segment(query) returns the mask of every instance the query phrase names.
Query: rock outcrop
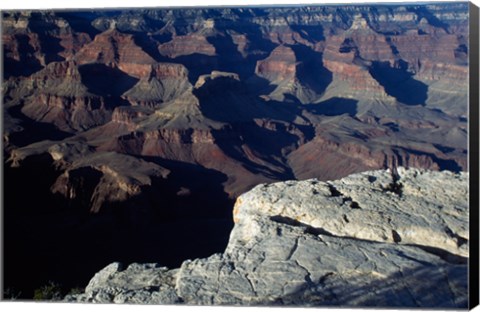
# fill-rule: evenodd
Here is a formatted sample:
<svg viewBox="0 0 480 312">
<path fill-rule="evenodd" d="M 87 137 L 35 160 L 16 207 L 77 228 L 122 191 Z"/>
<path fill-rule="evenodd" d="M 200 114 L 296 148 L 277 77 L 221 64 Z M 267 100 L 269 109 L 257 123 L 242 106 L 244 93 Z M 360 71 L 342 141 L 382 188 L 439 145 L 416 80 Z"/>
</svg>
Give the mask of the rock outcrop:
<svg viewBox="0 0 480 312">
<path fill-rule="evenodd" d="M 353 173 L 399 166 L 457 172 L 468 171 L 468 104 L 469 8 L 467 3 L 265 7 L 241 7 L 66 11 L 2 11 L 3 78 L 2 89 L 5 194 L 6 236 L 16 239 L 7 251 L 6 287 L 17 287 L 28 300 L 48 276 L 73 287 L 87 284 L 85 279 L 112 261 L 148 262 L 153 260 L 174 267 L 187 258 L 203 257 L 224 250 L 232 225 L 231 210 L 236 197 L 261 183 L 316 178 L 320 181 L 339 179 Z M 378 244 L 391 244 L 393 228 L 403 241 L 416 244 L 401 221 L 360 239 L 376 240 Z M 174 240 L 164 234 L 186 222 L 193 225 Z M 336 235 L 354 235 L 349 231 L 364 225 L 352 221 L 344 229 L 327 229 Z M 71 258 L 92 264 L 83 272 L 70 270 Z M 449 243 L 448 252 L 456 252 L 454 239 L 439 235 Z M 167 254 L 150 246 L 177 246 Z M 30 266 L 25 263 L 33 257 L 43 259 Z M 461 242 L 458 255 L 466 255 Z"/>
<path fill-rule="evenodd" d="M 216 54 L 215 47 L 210 43 L 208 41 L 206 37 L 200 34 L 191 34 L 193 35 L 177 36 L 173 37 L 171 41 L 163 44 L 159 45 L 159 50 L 160 54 L 164 55 L 170 58 L 176 58 L 182 56 L 196 54 L 211 56 L 213 56 Z"/>
<path fill-rule="evenodd" d="M 21 81 L 15 91 L 18 93 L 18 97 L 8 105 L 17 105 L 16 101 L 21 101 L 23 104 L 21 111 L 24 115 L 34 120 L 39 122 L 52 124 L 62 131 L 69 132 L 81 131 L 104 123 L 110 119 L 111 113 L 108 109 L 106 100 L 102 97 L 90 92 L 88 88 L 82 80 L 81 73 L 78 68 L 78 64 L 74 61 L 65 61 L 61 62 L 53 62 L 49 64 L 43 69 L 32 75 L 28 79 Z"/>
<path fill-rule="evenodd" d="M 114 28 L 112 28 L 96 36 L 92 42 L 84 46 L 76 55 L 77 62 L 80 64 L 93 63 L 97 62 L 107 64 L 113 64 L 118 63 L 121 68 L 124 63 L 126 72 L 134 76 L 138 76 L 142 74 L 134 69 L 129 70 L 128 67 L 137 64 L 147 65 L 156 63 L 154 59 L 145 52 L 135 43 L 132 35 L 120 32 Z"/>
<path fill-rule="evenodd" d="M 157 106 L 162 103 L 174 100 L 180 96 L 192 86 L 188 81 L 188 71 L 183 65 L 172 63 L 156 63 L 158 64 L 152 65 L 149 73 L 141 77 L 139 81 L 130 89 L 125 92 L 121 97 L 127 100 L 133 105 L 153 107 Z"/>
<path fill-rule="evenodd" d="M 113 152 L 96 152 L 90 147 L 80 142 L 66 142 L 58 144 L 38 144 L 29 148 L 15 150 L 9 161 L 13 167 L 18 167 L 30 157 L 38 157 L 46 154 L 60 173 L 50 188 L 51 192 L 64 198 L 69 206 L 87 210 L 92 213 L 96 213 L 109 206 L 124 202 L 131 198 L 145 196 L 147 188 L 153 184 L 153 180 L 159 180 L 166 179 L 169 174 L 168 170 L 156 164 L 138 159 L 134 157 Z"/>
<path fill-rule="evenodd" d="M 219 304 L 250 305 L 355 306 L 445 308 L 450 307 L 463 308 L 467 307 L 468 213 L 468 173 L 435 172 L 400 168 L 392 170 L 363 172 L 335 181 L 321 182 L 317 180 L 293 181 L 259 185 L 237 199 L 234 213 L 235 225 L 225 252 L 204 259 L 186 260 L 178 269 L 170 270 L 154 264 L 131 264 L 127 267 L 115 262 L 93 276 L 84 294 L 67 297 L 66 301 L 169 304 L 180 303 L 203 305 Z"/>
</svg>

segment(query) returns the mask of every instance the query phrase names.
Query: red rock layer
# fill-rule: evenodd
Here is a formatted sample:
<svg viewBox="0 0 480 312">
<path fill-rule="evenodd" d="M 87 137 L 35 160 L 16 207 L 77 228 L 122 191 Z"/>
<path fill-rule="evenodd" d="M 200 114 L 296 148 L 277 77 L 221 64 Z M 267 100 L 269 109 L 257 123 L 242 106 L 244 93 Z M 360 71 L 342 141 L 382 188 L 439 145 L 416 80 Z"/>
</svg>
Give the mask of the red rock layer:
<svg viewBox="0 0 480 312">
<path fill-rule="evenodd" d="M 58 54 L 63 57 L 67 60 L 73 59 L 74 55 L 79 51 L 80 51 L 82 47 L 91 42 L 91 39 L 89 35 L 85 33 L 76 33 L 72 34 L 64 34 L 59 36 L 60 42 L 59 44 L 65 49 Z"/>
<path fill-rule="evenodd" d="M 427 60 L 451 64 L 455 64 L 455 50 L 458 46 L 457 36 L 453 35 L 443 34 L 434 36 L 426 34 L 424 35 L 415 33 L 399 36 L 391 36 L 391 42 L 397 49 L 401 58 L 408 62 L 412 69 L 416 72 L 418 72 L 423 62 Z"/>
<path fill-rule="evenodd" d="M 185 66 L 181 65 L 182 64 L 170 63 L 159 63 L 152 65 L 152 75 L 159 79 L 180 79 L 180 80 L 189 78 L 188 77 L 188 71 Z"/>
<path fill-rule="evenodd" d="M 333 36 L 327 40 L 323 56 L 323 63 L 326 68 L 334 74 L 332 85 L 339 83 L 337 90 L 335 95 L 341 97 L 358 97 L 363 98 L 367 96 L 371 98 L 391 99 L 390 98 L 385 91 L 384 87 L 380 85 L 378 81 L 373 78 L 369 72 L 368 67 L 364 66 L 360 63 L 355 62 L 356 56 L 354 51 L 342 53 L 340 51 L 341 46 L 345 39 L 345 36 Z"/>
<path fill-rule="evenodd" d="M 190 34 L 192 35 L 178 36 L 174 36 L 171 41 L 160 45 L 158 49 L 161 54 L 170 58 L 175 58 L 181 56 L 195 54 L 201 54 L 205 55 L 212 56 L 216 55 L 216 51 L 214 46 L 208 42 L 205 36 L 197 34 Z"/>
<path fill-rule="evenodd" d="M 340 143 L 324 138 L 318 135 L 313 141 L 301 146 L 295 151 L 289 155 L 289 163 L 298 179 L 303 179 L 313 176 L 320 176 L 324 179 L 333 179 L 337 176 L 347 175 L 352 173 L 381 168 L 401 165 L 407 167 L 423 168 L 435 170 L 439 169 L 436 156 L 427 154 L 417 154 L 409 153 L 401 149 L 394 151 L 391 147 L 378 145 L 366 146 L 357 142 L 344 142 Z"/>
<path fill-rule="evenodd" d="M 142 107 L 135 107 L 121 106 L 117 107 L 113 110 L 112 116 L 112 120 L 110 120 L 114 123 L 120 123 L 126 125 L 126 129 L 129 131 L 134 131 L 137 127 L 137 121 L 141 118 L 149 116 L 152 112 L 150 109 Z"/>
<path fill-rule="evenodd" d="M 84 130 L 97 125 L 105 123 L 109 119 L 110 114 L 106 109 L 103 98 L 88 93 L 87 89 L 81 82 L 81 76 L 78 70 L 77 65 L 74 61 L 68 61 L 64 62 L 56 62 L 49 64 L 46 68 L 31 76 L 23 82 L 21 88 L 29 91 L 32 95 L 24 100 L 25 102 L 22 111 L 25 115 L 35 120 L 54 124 L 61 130 L 69 132 L 80 130 Z"/>
<path fill-rule="evenodd" d="M 232 196 L 237 196 L 251 187 L 266 179 L 262 175 L 253 173 L 247 169 L 240 161 L 234 159 L 226 153 L 218 144 L 219 139 L 215 137 L 211 130 L 203 129 L 174 129 L 163 128 L 146 132 L 134 132 L 120 137 L 111 145 L 107 147 L 101 147 L 101 149 L 107 148 L 122 153 L 127 153 L 133 155 L 139 155 L 159 157 L 165 159 L 179 161 L 191 164 L 200 165 L 206 168 L 217 170 L 227 175 L 229 179 L 224 183 L 225 191 Z M 223 133 L 223 140 L 229 144 L 235 139 L 235 133 Z"/>
<path fill-rule="evenodd" d="M 346 31 L 343 37 L 358 49 L 358 53 L 360 57 L 366 60 L 385 61 L 390 61 L 394 59 L 391 46 L 387 41 L 386 36 L 377 33 L 371 29 L 366 20 L 362 17 L 357 16 L 354 21 L 350 29 Z"/>
<path fill-rule="evenodd" d="M 421 67 L 419 71 L 415 76 L 425 81 L 436 81 L 443 80 L 451 84 L 466 87 L 465 83 L 468 79 L 468 67 L 440 62 L 436 63 L 426 60 L 421 63 Z"/>
<path fill-rule="evenodd" d="M 2 34 L 2 40 L 4 57 L 11 59 L 18 62 L 24 62 L 31 63 L 32 61 L 40 63 L 41 65 L 45 65 L 44 55 L 41 52 L 41 44 L 37 34 L 33 33 L 23 33 L 21 34 Z"/>
<path fill-rule="evenodd" d="M 297 60 L 294 52 L 291 48 L 286 46 L 280 45 L 271 52 L 269 56 L 265 59 L 257 62 L 255 72 L 259 76 L 265 78 L 270 81 L 279 81 L 294 77 L 296 73 Z"/>
<path fill-rule="evenodd" d="M 151 70 L 151 66 L 157 62 L 139 47 L 135 43 L 132 35 L 121 33 L 115 29 L 111 29 L 96 36 L 92 42 L 86 45 L 76 54 L 75 59 L 79 64 L 97 63 L 101 63 L 112 66 L 116 65 L 122 71 L 132 76 L 137 78 L 145 76 L 149 74 Z"/>
</svg>

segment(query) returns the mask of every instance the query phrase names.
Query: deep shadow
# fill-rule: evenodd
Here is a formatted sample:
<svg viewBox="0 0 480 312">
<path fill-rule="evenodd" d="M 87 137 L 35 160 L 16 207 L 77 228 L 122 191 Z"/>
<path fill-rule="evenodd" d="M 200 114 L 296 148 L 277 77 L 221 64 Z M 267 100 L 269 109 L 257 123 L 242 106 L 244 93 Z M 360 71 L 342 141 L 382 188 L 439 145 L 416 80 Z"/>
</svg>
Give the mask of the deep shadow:
<svg viewBox="0 0 480 312">
<path fill-rule="evenodd" d="M 113 202 L 96 214 L 89 213 L 89 200 L 101 176 L 99 171 L 89 167 L 73 170 L 71 179 L 79 191 L 74 198 L 68 200 L 62 196 L 52 194 L 50 187 L 61 173 L 56 169 L 50 156 L 43 154 L 25 159 L 19 168 L 13 168 L 4 163 L 4 216 L 3 220 L 4 236 L 3 252 L 4 258 L 4 289 L 8 288 L 16 293 L 21 292 L 19 299 L 32 299 L 34 290 L 54 280 L 66 289 L 85 287 L 94 274 L 111 262 L 119 261 L 127 264 L 133 262 L 154 262 L 171 268 L 178 267 L 183 260 L 206 257 L 217 252 L 222 252 L 226 246 L 229 234 L 233 226 L 232 215 L 233 202 L 223 191 L 222 184 L 226 179 L 223 174 L 194 165 L 158 159 L 151 159 L 171 169 L 171 176 L 167 179 L 154 179 L 151 185 L 143 188 L 141 193 L 123 202 Z M 181 193 L 182 187 L 190 191 Z"/>
<path fill-rule="evenodd" d="M 165 32 L 164 33 L 151 35 L 151 38 L 154 40 L 159 44 L 167 43 L 173 39 L 173 35 L 171 33 Z"/>
<path fill-rule="evenodd" d="M 254 75 L 257 61 L 266 58 L 269 54 L 276 46 L 274 43 L 264 38 L 260 25 L 250 22 L 246 19 L 241 22 L 233 23 L 228 20 L 221 20 L 226 31 L 233 31 L 240 34 L 245 34 L 249 44 L 245 47 L 247 54 L 245 57 L 240 53 L 231 36 L 219 36 L 206 38 L 215 46 L 219 60 L 221 70 L 238 73 L 242 81 Z M 255 53 L 250 52 L 255 51 Z"/>
<path fill-rule="evenodd" d="M 398 68 L 394 68 L 390 66 L 389 62 L 383 62 L 373 61 L 369 70 L 370 74 L 383 86 L 388 94 L 394 97 L 399 101 L 407 105 L 420 105 L 425 106 L 428 95 L 428 86 L 425 84 L 412 78 L 413 74 L 407 71 L 408 65 L 406 62 L 400 62 Z"/>
<path fill-rule="evenodd" d="M 466 44 L 459 44 L 459 45 L 454 51 L 455 59 L 461 64 L 467 66 L 469 61 L 468 56 L 469 55 L 468 48 Z"/>
<path fill-rule="evenodd" d="M 306 105 L 305 107 L 308 112 L 319 115 L 332 116 L 337 116 L 347 114 L 353 118 L 357 113 L 357 105 L 358 101 L 356 100 L 344 98 L 333 97 L 325 101 L 315 104 Z"/>
<path fill-rule="evenodd" d="M 140 33 L 134 33 L 133 39 L 134 39 L 135 44 L 136 44 L 145 52 L 152 57 L 155 61 L 159 62 L 163 62 L 167 61 L 167 58 L 161 55 L 158 49 L 158 43 L 159 45 L 158 39 L 162 38 L 160 37 L 162 36 L 155 36 L 147 35 L 147 34 L 143 32 L 138 32 Z M 170 38 L 171 40 L 171 35 Z"/>
<path fill-rule="evenodd" d="M 190 83 L 194 85 L 198 79 L 200 75 L 210 74 L 214 70 L 219 70 L 218 60 L 216 56 L 210 56 L 198 53 L 194 53 L 194 54 L 179 56 L 171 60 L 171 62 L 181 64 L 185 66 L 188 70 L 188 78 Z"/>
<path fill-rule="evenodd" d="M 4 78 L 7 79 L 12 76 L 28 76 L 42 69 L 43 67 L 40 63 L 38 59 L 34 56 L 35 50 L 30 44 L 28 35 L 19 35 L 15 35 L 18 45 L 18 50 L 21 54 L 20 56 L 20 60 L 15 60 L 9 57 L 4 56 Z"/>
<path fill-rule="evenodd" d="M 206 40 L 216 48 L 216 56 L 210 56 L 199 54 L 195 54 L 180 56 L 171 61 L 182 64 L 188 68 L 190 82 L 194 84 L 197 80 L 199 75 L 206 74 L 210 74 L 212 70 L 217 70 L 237 73 L 243 81 L 254 75 L 257 61 L 266 58 L 276 45 L 270 41 L 264 38 L 259 25 L 251 22 L 247 19 L 242 20 L 236 24 L 219 17 L 215 19 L 216 24 L 225 32 L 223 34 L 214 36 L 208 36 Z M 249 43 L 247 49 L 248 55 L 243 57 L 234 43 L 232 38 L 228 33 L 230 30 L 240 34 L 246 34 Z M 175 26 L 177 30 L 187 26 L 180 26 L 182 20 L 176 20 Z M 161 41 L 169 38 L 164 36 L 158 39 Z M 246 12 L 241 15 L 249 15 L 250 13 Z M 184 33 L 184 31 L 176 34 L 178 35 Z M 261 10 L 255 10 L 260 12 Z M 255 53 L 250 52 L 255 51 Z"/>
<path fill-rule="evenodd" d="M 12 77 L 17 77 L 22 76 L 26 77 L 31 75 L 43 69 L 38 60 L 33 57 L 19 61 L 12 59 L 8 57 L 4 57 L 4 64 L 3 62 L 4 67 L 3 78 L 6 80 Z"/>
<path fill-rule="evenodd" d="M 327 235 L 332 236 L 332 234 L 322 228 L 316 228 L 291 218 L 279 215 L 274 215 L 276 216 L 271 216 L 270 219 L 271 220 L 278 223 L 285 224 L 291 226 L 304 228 L 304 233 L 316 236 L 321 235 Z"/>
<path fill-rule="evenodd" d="M 443 153 L 449 153 L 455 151 L 455 148 L 450 147 L 439 144 L 433 144 L 434 147 Z"/>
<path fill-rule="evenodd" d="M 266 80 L 257 76 L 253 77 L 245 83 L 230 77 L 225 76 L 208 80 L 200 87 L 193 91 L 194 95 L 199 99 L 202 112 L 207 118 L 226 123 L 251 122 L 255 119 L 278 120 L 292 122 L 300 115 L 305 106 L 294 96 L 286 94 L 284 101 L 268 100 L 264 99 L 258 96 L 269 90 L 273 91 L 275 87 Z"/>
<path fill-rule="evenodd" d="M 54 37 L 49 34 L 58 30 L 58 26 L 51 22 L 46 22 L 44 14 L 37 12 L 32 12 L 30 16 L 29 21 L 28 27 L 32 33 L 36 33 L 38 35 L 41 51 L 45 56 L 45 63 L 47 64 L 54 61 L 61 61 L 65 59 L 57 54 L 65 49 L 60 45 L 60 39 Z"/>
<path fill-rule="evenodd" d="M 301 37 L 311 42 L 318 42 L 323 41 L 325 40 L 324 31 L 323 27 L 320 25 L 290 25 L 290 28 L 294 31 L 300 34 Z"/>
<path fill-rule="evenodd" d="M 389 122 L 384 124 L 383 125 L 387 127 L 392 131 L 395 132 L 399 132 L 400 130 L 400 128 L 398 124 L 393 122 Z"/>
<path fill-rule="evenodd" d="M 101 32 L 101 31 L 92 26 L 92 22 L 101 15 L 101 10 L 89 11 L 83 11 L 71 10 L 69 11 L 57 11 L 55 14 L 60 17 L 65 19 L 67 21 L 74 32 L 80 32 L 87 33 L 90 37 L 92 39 Z"/>
<path fill-rule="evenodd" d="M 182 220 L 189 219 L 193 220 L 213 218 L 224 218 L 231 219 L 231 210 L 228 208 L 233 205 L 233 201 L 223 189 L 223 185 L 227 180 L 227 176 L 221 172 L 211 169 L 206 168 L 196 164 L 192 164 L 174 160 L 170 160 L 151 156 L 141 156 L 143 160 L 155 163 L 170 170 L 167 180 L 160 179 L 154 180 L 154 185 L 153 189 L 161 189 L 163 196 L 160 200 L 165 206 L 165 201 L 172 203 L 175 209 L 170 209 L 158 210 L 157 212 L 162 219 L 175 219 Z M 182 193 L 182 189 L 188 191 Z M 176 195 L 180 192 L 180 196 Z"/>
<path fill-rule="evenodd" d="M 229 36 L 217 36 L 213 37 L 207 37 L 207 41 L 212 44 L 215 48 L 217 56 L 216 57 L 218 61 L 218 69 L 222 71 L 233 72 L 238 74 L 241 79 L 245 79 L 253 74 L 255 69 L 255 61 L 251 60 L 244 59 L 238 50 L 231 37 Z"/>
<path fill-rule="evenodd" d="M 413 7 L 407 7 L 407 10 L 413 12 L 418 15 L 418 19 L 425 18 L 428 22 L 428 24 L 432 25 L 432 26 L 444 29 L 448 34 L 449 32 L 449 25 L 438 18 L 431 12 L 429 10 L 426 6 L 415 6 Z"/>
<path fill-rule="evenodd" d="M 207 118 L 229 124 L 229 128 L 212 132 L 216 143 L 226 155 L 238 161 L 252 173 L 259 174 L 269 178 L 279 180 L 290 179 L 295 177 L 288 165 L 279 160 L 284 157 L 285 149 L 297 147 L 302 139 L 311 139 L 313 135 L 310 127 L 297 127 L 292 124 L 288 125 L 282 121 L 290 121 L 299 111 L 298 105 L 264 102 L 250 95 L 244 84 L 230 77 L 220 77 L 206 81 L 202 87 L 195 89 L 194 93 L 199 100 L 202 112 Z M 252 161 L 242 148 L 243 144 L 255 151 L 256 156 L 262 159 L 262 164 Z M 255 124 L 255 119 L 265 120 L 266 126 Z"/>
<path fill-rule="evenodd" d="M 45 55 L 45 63 L 48 64 L 52 62 L 58 62 L 63 61 L 66 59 L 58 54 L 63 51 L 64 51 L 64 49 L 60 44 L 61 40 L 57 38 L 39 34 L 40 41 L 42 42 L 42 51 Z"/>
<path fill-rule="evenodd" d="M 273 92 L 277 87 L 277 85 L 271 83 L 268 79 L 261 77 L 256 74 L 254 74 L 254 75 L 245 80 L 244 82 L 248 89 L 250 93 L 251 94 L 256 96 L 267 95 Z M 284 102 L 280 102 L 278 103 L 282 103 Z"/>
<path fill-rule="evenodd" d="M 333 74 L 323 66 L 323 54 L 315 51 L 308 47 L 299 44 L 290 46 L 296 55 L 297 60 L 301 61 L 301 63 L 297 68 L 297 76 L 301 83 L 317 93 L 318 94 L 322 94 L 333 79 Z"/>
<path fill-rule="evenodd" d="M 88 89 L 88 91 L 94 94 L 105 97 L 118 97 L 131 88 L 138 82 L 138 79 L 128 75 L 117 68 L 113 68 L 103 64 L 95 63 L 93 64 L 86 64 L 79 67 L 82 82 Z"/>
<path fill-rule="evenodd" d="M 406 148 L 402 149 L 408 154 L 417 155 L 421 156 L 424 155 L 429 157 L 438 165 L 440 170 L 448 170 L 453 172 L 457 172 L 457 173 L 463 170 L 465 170 L 468 168 L 462 168 L 455 160 L 451 159 L 444 159 L 440 158 L 434 154 L 415 150 Z M 400 167 L 403 164 L 399 163 Z"/>
<path fill-rule="evenodd" d="M 274 131 L 259 126 L 252 122 L 234 125 L 234 132 L 240 133 L 238 137 L 230 138 L 226 140 L 221 140 L 222 132 L 220 131 L 212 133 L 216 139 L 217 144 L 225 154 L 241 163 L 250 172 L 256 174 L 260 174 L 264 177 L 276 180 L 285 180 L 294 179 L 294 175 L 290 167 L 284 162 L 280 160 L 284 156 L 282 151 L 287 148 L 297 146 L 299 138 L 293 134 L 289 133 L 283 125 L 278 124 L 278 130 Z M 255 151 L 255 155 L 262 160 L 260 163 L 252 161 L 242 148 L 243 144 L 250 149 Z"/>
<path fill-rule="evenodd" d="M 343 54 L 343 53 L 347 53 L 354 52 L 355 56 L 359 56 L 359 53 L 358 48 L 352 38 L 346 38 L 342 43 L 339 49 L 339 52 Z"/>
<path fill-rule="evenodd" d="M 11 143 L 18 147 L 22 147 L 33 143 L 45 140 L 54 140 L 52 141 L 62 140 L 68 137 L 73 135 L 73 134 L 62 131 L 54 125 L 49 123 L 39 122 L 31 119 L 24 115 L 21 111 L 22 106 L 15 106 L 8 109 L 8 114 L 15 118 L 20 119 L 21 121 L 20 125 L 23 129 L 22 131 L 10 133 L 9 138 L 10 143 Z M 5 114 L 3 118 L 6 118 Z"/>
<path fill-rule="evenodd" d="M 108 110 L 112 110 L 116 107 L 123 106 L 129 106 L 131 105 L 129 101 L 118 96 L 107 96 L 103 98 L 105 107 Z"/>
<path fill-rule="evenodd" d="M 201 110 L 205 117 L 222 122 L 251 121 L 255 118 L 262 118 L 267 117 L 267 111 L 260 104 L 258 100 L 249 94 L 245 85 L 241 82 L 233 78 L 224 76 L 208 80 L 200 87 L 193 90 L 193 94 L 199 99 Z"/>
<path fill-rule="evenodd" d="M 393 55 L 398 56 L 399 54 L 399 52 L 396 46 L 392 43 L 391 38 L 392 37 L 388 36 L 385 38 L 387 43 L 389 44 L 392 51 Z"/>
</svg>

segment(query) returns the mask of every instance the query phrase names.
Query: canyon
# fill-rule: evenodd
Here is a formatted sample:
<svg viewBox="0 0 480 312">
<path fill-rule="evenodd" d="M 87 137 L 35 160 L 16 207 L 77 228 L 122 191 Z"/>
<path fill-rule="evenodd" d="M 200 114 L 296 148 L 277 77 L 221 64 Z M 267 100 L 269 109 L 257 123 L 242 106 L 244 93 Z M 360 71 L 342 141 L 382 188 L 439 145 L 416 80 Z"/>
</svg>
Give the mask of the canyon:
<svg viewBox="0 0 480 312">
<path fill-rule="evenodd" d="M 54 279 L 68 288 L 85 287 L 93 274 L 110 263 L 157 263 L 171 268 L 180 266 L 185 259 L 203 258 L 225 250 L 233 223 L 233 205 L 239 196 L 260 184 L 316 178 L 320 181 L 336 180 L 357 172 L 400 167 L 468 172 L 468 102 L 469 12 L 467 3 L 430 3 L 401 5 L 308 6 L 59 11 L 2 11 L 3 79 L 2 83 L 5 256 L 5 287 L 21 292 L 23 298 L 32 298 L 34 290 Z"/>
</svg>

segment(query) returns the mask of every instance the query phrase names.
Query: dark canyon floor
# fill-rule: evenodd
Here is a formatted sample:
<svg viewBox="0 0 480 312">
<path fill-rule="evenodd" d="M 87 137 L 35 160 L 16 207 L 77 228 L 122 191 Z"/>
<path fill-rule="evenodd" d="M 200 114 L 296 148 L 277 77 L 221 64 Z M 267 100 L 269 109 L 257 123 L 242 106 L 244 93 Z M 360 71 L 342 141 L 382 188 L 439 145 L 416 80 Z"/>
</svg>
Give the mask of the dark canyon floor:
<svg viewBox="0 0 480 312">
<path fill-rule="evenodd" d="M 469 18 L 468 3 L 438 3 L 434 4 L 264 7 L 69 11 L 2 11 L 3 78 L 2 83 L 3 115 L 4 259 L 4 295 L 33 299 L 35 290 L 53 281 L 68 289 L 86 286 L 93 274 L 112 262 L 156 262 L 174 269 L 184 260 L 205 257 L 225 250 L 233 224 L 232 209 L 236 198 L 260 183 L 315 178 L 323 181 L 341 178 L 353 173 L 402 166 L 434 170 L 467 171 Z"/>
</svg>

